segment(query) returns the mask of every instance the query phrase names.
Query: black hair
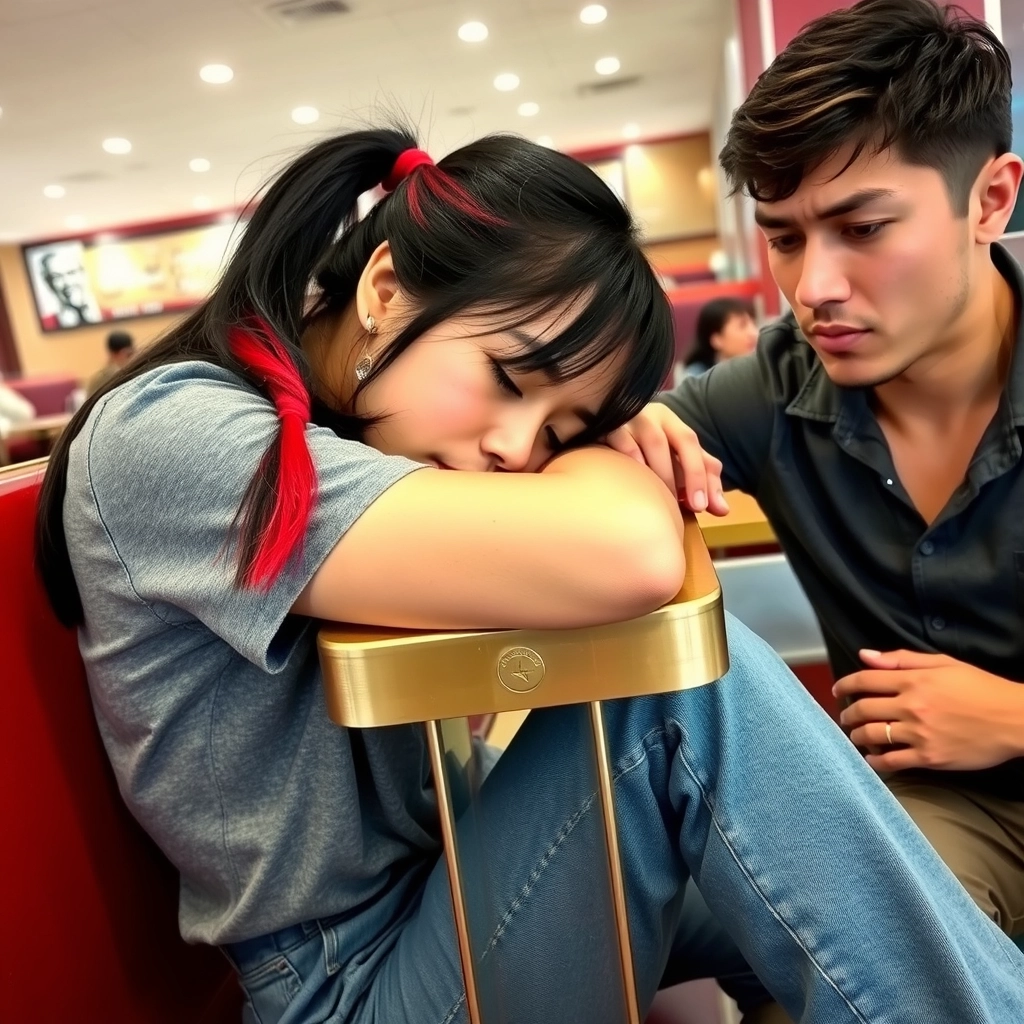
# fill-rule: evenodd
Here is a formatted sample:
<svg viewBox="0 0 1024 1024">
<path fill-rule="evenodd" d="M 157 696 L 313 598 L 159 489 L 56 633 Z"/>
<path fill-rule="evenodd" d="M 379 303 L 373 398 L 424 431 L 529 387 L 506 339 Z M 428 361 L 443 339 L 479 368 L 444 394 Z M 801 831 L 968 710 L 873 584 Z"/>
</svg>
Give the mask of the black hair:
<svg viewBox="0 0 1024 1024">
<path fill-rule="evenodd" d="M 730 317 L 738 315 L 747 315 L 754 319 L 754 309 L 749 301 L 736 297 L 724 296 L 705 303 L 698 313 L 695 341 L 684 362 L 686 366 L 697 363 L 709 368 L 717 361 L 718 353 L 712 343 L 713 336 L 723 330 Z"/>
<path fill-rule="evenodd" d="M 719 160 L 734 189 L 744 188 L 756 201 L 776 202 L 793 195 L 806 175 L 851 144 L 850 164 L 867 148 L 874 153 L 891 149 L 909 164 L 936 168 L 943 176 L 956 214 L 966 216 L 970 191 L 985 161 L 1009 152 L 1012 139 L 1010 61 L 1007 51 L 989 27 L 957 7 L 932 0 L 863 0 L 849 8 L 833 11 L 809 23 L 763 73 L 735 113 Z"/>
<path fill-rule="evenodd" d="M 575 442 L 594 441 L 635 415 L 652 398 L 667 372 L 672 354 L 671 317 L 667 299 L 643 253 L 631 214 L 594 172 L 568 156 L 517 137 L 493 135 L 460 148 L 433 166 L 417 167 L 361 221 L 357 219 L 357 198 L 386 179 L 401 153 L 418 146 L 412 132 L 401 128 L 358 131 L 326 139 L 302 154 L 284 170 L 257 205 L 219 282 L 206 301 L 132 362 L 80 408 L 52 454 L 41 497 L 37 529 L 37 563 L 51 602 L 63 623 L 81 623 L 83 612 L 70 564 L 62 517 L 69 449 L 96 402 L 113 387 L 158 366 L 198 359 L 229 368 L 268 396 L 267 377 L 242 364 L 232 351 L 229 334 L 256 321 L 278 338 L 308 391 L 312 391 L 310 369 L 299 343 L 304 332 L 319 316 L 343 309 L 353 300 L 358 282 L 371 254 L 386 239 L 390 244 L 397 281 L 419 310 L 377 359 L 365 386 L 423 333 L 455 315 L 479 309 L 508 320 L 509 328 L 575 300 L 573 316 L 547 344 L 508 359 L 506 365 L 517 372 L 544 371 L 556 379 L 584 372 L 615 352 L 623 356 L 618 376 L 594 422 Z M 239 510 L 238 583 L 244 585 L 272 511 L 280 468 L 280 436 L 254 475 Z M 335 413 L 314 401 L 313 417 L 344 436 L 359 438 L 366 424 L 353 415 Z"/>
<path fill-rule="evenodd" d="M 132 348 L 134 344 L 133 338 L 128 332 L 117 330 L 112 332 L 107 336 L 106 343 L 106 348 L 110 354 L 115 354 L 124 350 Z"/>
</svg>

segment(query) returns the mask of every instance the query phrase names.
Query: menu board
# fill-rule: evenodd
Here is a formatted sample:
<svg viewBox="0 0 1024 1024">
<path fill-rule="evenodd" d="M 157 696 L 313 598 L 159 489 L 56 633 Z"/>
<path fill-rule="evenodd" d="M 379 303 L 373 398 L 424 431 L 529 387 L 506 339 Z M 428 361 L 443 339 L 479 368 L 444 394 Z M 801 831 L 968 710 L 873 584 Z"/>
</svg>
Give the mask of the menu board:
<svg viewBox="0 0 1024 1024">
<path fill-rule="evenodd" d="M 241 233 L 241 227 L 233 216 L 216 222 L 156 232 L 111 236 L 103 235 L 23 246 L 23 252 L 41 326 L 44 331 L 68 330 L 87 325 L 181 311 L 197 305 L 209 294 Z"/>
</svg>

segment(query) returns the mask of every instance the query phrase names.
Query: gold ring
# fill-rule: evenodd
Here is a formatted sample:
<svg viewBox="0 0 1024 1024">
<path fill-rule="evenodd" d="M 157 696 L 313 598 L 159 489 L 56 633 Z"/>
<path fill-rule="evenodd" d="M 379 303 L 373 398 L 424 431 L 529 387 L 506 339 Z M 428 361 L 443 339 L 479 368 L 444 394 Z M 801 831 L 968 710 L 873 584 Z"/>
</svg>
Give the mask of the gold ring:
<svg viewBox="0 0 1024 1024">
<path fill-rule="evenodd" d="M 893 740 L 891 731 L 891 727 L 892 723 L 888 722 L 885 724 L 886 736 L 888 745 L 893 746 Z"/>
</svg>

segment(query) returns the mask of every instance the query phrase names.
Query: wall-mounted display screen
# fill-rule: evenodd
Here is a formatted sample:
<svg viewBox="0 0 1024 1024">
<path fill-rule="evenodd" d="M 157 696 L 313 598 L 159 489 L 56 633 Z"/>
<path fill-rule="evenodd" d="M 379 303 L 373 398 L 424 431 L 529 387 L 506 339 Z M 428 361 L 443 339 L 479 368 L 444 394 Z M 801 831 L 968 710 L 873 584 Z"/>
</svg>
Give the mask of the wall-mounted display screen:
<svg viewBox="0 0 1024 1024">
<path fill-rule="evenodd" d="M 72 239 L 23 246 L 23 252 L 41 326 L 44 331 L 60 331 L 87 325 L 186 310 L 200 302 L 212 288 L 242 230 L 233 216 L 208 223 L 165 230 Z"/>
</svg>

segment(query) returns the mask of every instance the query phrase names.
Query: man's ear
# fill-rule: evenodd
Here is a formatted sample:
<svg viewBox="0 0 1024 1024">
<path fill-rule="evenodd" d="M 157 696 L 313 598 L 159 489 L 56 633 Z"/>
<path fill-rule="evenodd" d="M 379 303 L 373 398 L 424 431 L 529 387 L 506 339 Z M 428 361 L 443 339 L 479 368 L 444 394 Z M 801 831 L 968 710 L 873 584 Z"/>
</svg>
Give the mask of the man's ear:
<svg viewBox="0 0 1024 1024">
<path fill-rule="evenodd" d="M 1003 235 L 1015 207 L 1024 169 L 1024 162 L 1017 154 L 1007 153 L 988 162 L 979 174 L 973 189 L 972 206 L 977 203 L 976 210 L 977 220 L 974 233 L 977 244 L 989 244 L 997 241 Z"/>
</svg>

